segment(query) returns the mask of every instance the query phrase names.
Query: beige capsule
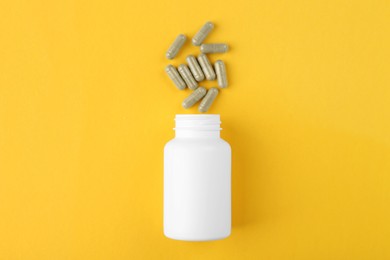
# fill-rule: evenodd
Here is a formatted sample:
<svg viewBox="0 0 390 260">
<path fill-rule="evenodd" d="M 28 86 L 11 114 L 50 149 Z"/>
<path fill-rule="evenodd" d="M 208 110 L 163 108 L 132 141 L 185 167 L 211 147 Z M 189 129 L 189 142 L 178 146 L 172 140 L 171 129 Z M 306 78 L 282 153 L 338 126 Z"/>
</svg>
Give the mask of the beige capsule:
<svg viewBox="0 0 390 260">
<path fill-rule="evenodd" d="M 228 45 L 223 43 L 216 43 L 212 44 L 202 44 L 200 48 L 201 52 L 204 53 L 224 53 L 228 51 L 229 49 Z"/>
<path fill-rule="evenodd" d="M 204 74 L 207 80 L 215 80 L 216 76 L 213 68 L 208 58 L 205 54 L 204 55 L 203 53 L 198 56 L 198 60 Z"/>
<path fill-rule="evenodd" d="M 194 78 L 189 69 L 185 64 L 181 64 L 180 66 L 179 64 L 178 70 L 181 76 L 187 85 L 191 90 L 195 90 L 198 86 L 198 84 L 196 80 Z"/>
<path fill-rule="evenodd" d="M 191 107 L 195 104 L 201 99 L 204 97 L 207 91 L 204 87 L 199 87 L 183 101 L 182 106 L 186 109 L 187 109 Z"/>
<path fill-rule="evenodd" d="M 181 34 L 177 36 L 177 37 L 166 53 L 166 57 L 169 59 L 171 59 L 175 58 L 180 50 L 184 44 L 186 40 L 186 36 L 182 34 Z"/>
<path fill-rule="evenodd" d="M 218 85 L 222 88 L 226 88 L 228 85 L 227 77 L 226 72 L 226 67 L 223 61 L 221 60 L 217 60 L 214 65 L 215 70 L 217 78 Z"/>
<path fill-rule="evenodd" d="M 172 65 L 168 65 L 165 69 L 166 72 L 175 85 L 179 90 L 183 90 L 186 88 L 186 84 L 175 67 Z"/>
<path fill-rule="evenodd" d="M 186 60 L 191 71 L 193 76 L 194 76 L 195 80 L 199 82 L 204 80 L 204 75 L 200 66 L 198 63 L 197 59 L 192 55 L 188 55 L 190 56 L 187 56 Z"/>
<path fill-rule="evenodd" d="M 196 33 L 192 40 L 193 45 L 198 46 L 200 46 L 208 35 L 212 30 L 214 28 L 214 24 L 211 22 L 206 22 L 202 28 Z"/>
<path fill-rule="evenodd" d="M 214 88 L 210 88 L 205 96 L 202 100 L 199 106 L 199 111 L 203 113 L 208 111 L 210 107 L 214 101 L 219 92 L 217 88 L 213 87 Z"/>
</svg>

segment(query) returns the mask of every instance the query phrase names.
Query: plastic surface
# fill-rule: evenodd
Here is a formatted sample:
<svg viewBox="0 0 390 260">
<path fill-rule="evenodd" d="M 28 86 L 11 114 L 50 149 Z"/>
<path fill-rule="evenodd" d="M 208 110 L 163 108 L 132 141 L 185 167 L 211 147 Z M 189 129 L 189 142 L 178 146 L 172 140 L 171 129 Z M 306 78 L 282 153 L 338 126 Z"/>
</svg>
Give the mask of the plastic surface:
<svg viewBox="0 0 390 260">
<path fill-rule="evenodd" d="M 176 137 L 166 144 L 164 151 L 164 234 L 169 238 L 190 241 L 204 241 L 222 239 L 228 237 L 231 231 L 231 150 L 230 145 L 219 137 L 219 115 L 176 115 Z"/>
</svg>

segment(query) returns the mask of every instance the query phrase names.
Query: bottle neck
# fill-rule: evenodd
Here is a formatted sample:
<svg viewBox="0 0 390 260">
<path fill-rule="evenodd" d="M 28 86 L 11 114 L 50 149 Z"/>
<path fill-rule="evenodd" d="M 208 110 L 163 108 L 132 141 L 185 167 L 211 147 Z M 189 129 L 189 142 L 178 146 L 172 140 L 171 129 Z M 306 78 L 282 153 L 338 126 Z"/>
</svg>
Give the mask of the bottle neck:
<svg viewBox="0 0 390 260">
<path fill-rule="evenodd" d="M 220 131 L 200 131 L 182 130 L 176 130 L 175 137 L 178 138 L 220 138 Z"/>
<path fill-rule="evenodd" d="M 220 138 L 220 123 L 221 123 L 219 115 L 205 115 L 190 114 L 186 115 L 176 115 L 175 119 L 176 125 L 174 129 L 176 133 L 176 138 Z"/>
</svg>

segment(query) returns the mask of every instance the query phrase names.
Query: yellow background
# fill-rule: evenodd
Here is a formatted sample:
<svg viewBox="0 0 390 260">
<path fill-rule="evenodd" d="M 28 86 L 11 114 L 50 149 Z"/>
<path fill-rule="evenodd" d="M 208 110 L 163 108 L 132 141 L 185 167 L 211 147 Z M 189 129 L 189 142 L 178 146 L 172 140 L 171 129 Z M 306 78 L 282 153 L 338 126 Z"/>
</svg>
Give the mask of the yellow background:
<svg viewBox="0 0 390 260">
<path fill-rule="evenodd" d="M 24 1 L 2 0 L 0 7 L 0 259 L 384 259 L 390 258 L 390 1 L 204 1 Z M 178 113 L 197 113 L 196 108 L 186 111 L 180 105 L 190 91 L 177 91 L 165 74 L 164 67 L 169 63 L 164 53 L 179 32 L 191 37 L 209 19 L 217 26 L 206 42 L 228 42 L 231 46 L 230 53 L 210 56 L 213 61 L 220 58 L 226 61 L 230 86 L 220 94 L 210 112 L 221 114 L 224 129 L 222 135 L 233 148 L 233 228 L 231 238 L 215 242 L 193 243 L 168 240 L 162 234 L 163 146 L 173 135 L 173 116 Z M 200 52 L 188 43 L 173 64 L 182 63 L 187 54 Z M 207 82 L 209 88 L 217 83 Z"/>
</svg>

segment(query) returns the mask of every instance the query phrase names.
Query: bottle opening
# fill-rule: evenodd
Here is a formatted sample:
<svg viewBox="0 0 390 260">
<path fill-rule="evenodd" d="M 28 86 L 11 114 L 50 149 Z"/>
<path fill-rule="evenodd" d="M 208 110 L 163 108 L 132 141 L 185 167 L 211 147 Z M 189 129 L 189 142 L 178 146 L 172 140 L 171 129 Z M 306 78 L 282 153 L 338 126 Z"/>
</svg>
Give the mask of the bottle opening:
<svg viewBox="0 0 390 260">
<path fill-rule="evenodd" d="M 221 130 L 220 125 L 221 123 L 219 114 L 210 114 L 206 115 L 192 114 L 178 114 L 175 118 L 175 125 L 176 123 L 174 130 L 188 130 L 211 131 L 219 131 Z"/>
</svg>

